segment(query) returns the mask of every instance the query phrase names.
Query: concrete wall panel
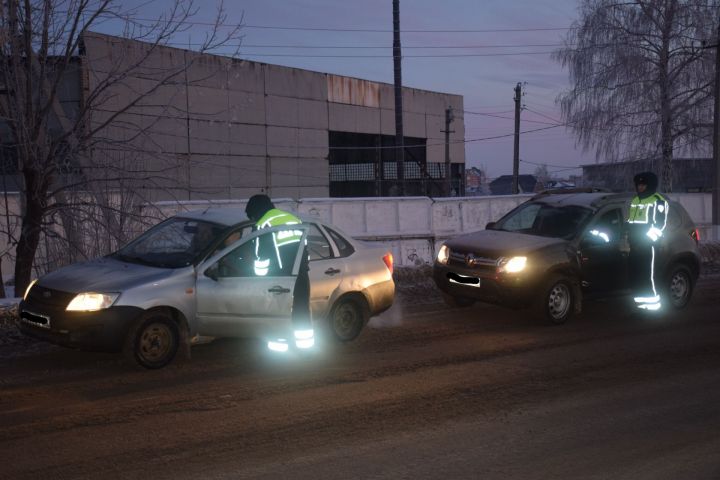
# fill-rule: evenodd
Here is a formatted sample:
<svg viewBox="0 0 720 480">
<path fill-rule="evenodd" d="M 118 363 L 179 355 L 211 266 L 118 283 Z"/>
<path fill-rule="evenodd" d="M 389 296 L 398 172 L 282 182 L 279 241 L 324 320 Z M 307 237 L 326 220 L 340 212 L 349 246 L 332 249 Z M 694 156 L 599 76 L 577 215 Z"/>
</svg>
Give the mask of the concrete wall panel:
<svg viewBox="0 0 720 480">
<path fill-rule="evenodd" d="M 297 129 L 298 153 L 298 157 L 305 158 L 322 158 L 325 164 L 323 171 L 327 171 L 327 159 L 329 152 L 329 140 L 327 130 Z"/>
<path fill-rule="evenodd" d="M 358 133 L 376 134 L 380 128 L 380 110 L 375 108 L 359 107 L 354 107 L 354 111 L 357 121 L 356 128 Z"/>
<path fill-rule="evenodd" d="M 191 118 L 197 118 L 229 121 L 230 115 L 229 116 L 230 107 L 229 98 L 226 90 L 220 90 L 213 88 L 202 86 L 188 86 L 189 114 Z"/>
<path fill-rule="evenodd" d="M 381 109 L 381 123 L 380 128 L 381 134 L 386 135 L 395 135 L 395 120 L 394 109 Z"/>
<path fill-rule="evenodd" d="M 264 77 L 264 64 L 242 60 L 233 60 L 228 70 L 227 79 L 227 89 L 233 92 L 243 92 L 261 94 L 265 94 Z"/>
<path fill-rule="evenodd" d="M 368 221 L 366 227 L 368 234 L 397 233 L 399 229 L 398 206 L 397 202 L 388 202 L 379 200 L 367 200 L 362 202 L 365 206 L 365 217 Z"/>
<path fill-rule="evenodd" d="M 350 105 L 335 103 L 328 103 L 329 117 L 329 130 L 349 132 L 358 132 L 357 119 L 357 108 Z"/>
<path fill-rule="evenodd" d="M 264 94 L 258 93 L 239 91 L 228 91 L 229 117 L 230 121 L 237 123 L 247 123 L 263 125 L 266 123 L 266 118 L 265 99 Z"/>
<path fill-rule="evenodd" d="M 415 113 L 405 111 L 403 117 L 403 126 L 404 136 L 409 137 L 413 137 L 426 138 L 426 122 L 424 113 Z"/>
<path fill-rule="evenodd" d="M 235 124 L 231 123 L 229 126 L 228 150 L 231 155 L 265 156 L 266 152 L 266 128 L 262 125 Z"/>
<path fill-rule="evenodd" d="M 311 99 L 327 101 L 327 82 L 325 74 L 279 66 L 271 65 L 265 65 L 265 93 L 271 95 L 285 96 L 297 98 Z"/>
<path fill-rule="evenodd" d="M 269 156 L 276 157 L 296 157 L 298 153 L 297 144 L 298 129 L 295 128 L 267 126 L 267 151 Z"/>
<path fill-rule="evenodd" d="M 436 199 L 436 202 L 432 205 L 431 212 L 431 222 L 433 231 L 440 235 L 446 235 L 458 233 L 462 231 L 462 221 L 460 208 L 460 204 L 455 199 Z"/>
<path fill-rule="evenodd" d="M 268 125 L 276 126 L 295 127 L 299 126 L 298 119 L 298 99 L 293 98 L 268 95 L 265 99 L 266 116 Z"/>
<path fill-rule="evenodd" d="M 304 128 L 323 129 L 327 131 L 329 123 L 328 118 L 328 103 L 323 101 L 298 99 L 298 107 L 299 125 Z"/>
<path fill-rule="evenodd" d="M 237 156 L 232 158 L 230 165 L 229 176 L 232 187 L 234 189 L 257 189 L 259 194 L 259 189 L 265 188 L 267 184 L 266 175 L 266 158 L 263 156 Z M 228 198 L 250 198 L 248 197 L 238 197 L 233 189 L 233 196 Z"/>
</svg>

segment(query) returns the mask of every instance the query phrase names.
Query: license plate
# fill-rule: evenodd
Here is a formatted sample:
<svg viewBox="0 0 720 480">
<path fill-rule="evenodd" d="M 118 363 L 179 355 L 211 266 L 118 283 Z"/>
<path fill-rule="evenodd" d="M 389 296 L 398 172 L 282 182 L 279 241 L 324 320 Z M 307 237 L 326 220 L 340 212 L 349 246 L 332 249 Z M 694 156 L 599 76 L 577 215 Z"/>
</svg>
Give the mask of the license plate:
<svg viewBox="0 0 720 480">
<path fill-rule="evenodd" d="M 460 284 L 463 285 L 478 288 L 481 286 L 481 281 L 479 277 L 467 276 L 451 272 L 450 271 L 447 275 L 450 283 Z"/>
</svg>

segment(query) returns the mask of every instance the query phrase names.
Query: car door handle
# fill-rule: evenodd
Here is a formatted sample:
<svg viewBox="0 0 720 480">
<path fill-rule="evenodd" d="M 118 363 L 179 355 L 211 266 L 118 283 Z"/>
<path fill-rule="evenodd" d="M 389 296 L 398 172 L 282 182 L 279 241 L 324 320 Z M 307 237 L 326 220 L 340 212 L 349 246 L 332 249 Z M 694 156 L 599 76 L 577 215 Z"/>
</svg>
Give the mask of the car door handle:
<svg viewBox="0 0 720 480">
<path fill-rule="evenodd" d="M 270 288 L 267 291 L 275 294 L 289 293 L 290 291 L 291 290 L 280 286 L 274 286 Z"/>
<path fill-rule="evenodd" d="M 337 274 L 341 272 L 341 270 L 333 268 L 328 268 L 324 273 L 327 275 L 332 275 L 330 276 Z"/>
</svg>

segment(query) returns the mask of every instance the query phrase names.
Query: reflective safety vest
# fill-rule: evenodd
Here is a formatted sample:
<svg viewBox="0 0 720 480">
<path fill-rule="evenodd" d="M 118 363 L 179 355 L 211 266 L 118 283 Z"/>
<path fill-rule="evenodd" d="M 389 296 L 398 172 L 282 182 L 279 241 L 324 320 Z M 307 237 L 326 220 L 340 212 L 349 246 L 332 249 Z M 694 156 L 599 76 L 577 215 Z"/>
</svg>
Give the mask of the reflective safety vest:
<svg viewBox="0 0 720 480">
<path fill-rule="evenodd" d="M 654 193 L 649 196 L 642 199 L 637 195 L 632 199 L 628 215 L 627 222 L 634 225 L 647 225 L 648 229 L 645 233 L 655 242 L 661 235 L 666 226 L 669 207 L 667 200 L 660 193 Z"/>
<path fill-rule="evenodd" d="M 302 224 L 299 218 L 292 214 L 278 209 L 271 209 L 262 216 L 257 222 L 255 226 L 257 230 L 279 226 L 287 225 Z M 300 242 L 303 232 L 300 230 L 287 230 L 273 233 L 273 248 L 279 267 L 283 268 L 280 252 L 280 248 L 289 245 Z M 255 273 L 259 276 L 266 276 L 269 270 L 270 260 L 262 257 L 260 241 L 255 241 L 255 248 L 256 255 L 255 266 Z"/>
<path fill-rule="evenodd" d="M 278 209 L 271 209 L 262 216 L 255 225 L 258 230 L 277 226 L 298 224 L 302 223 L 299 218 L 292 214 Z M 279 247 L 300 241 L 302 237 L 302 231 L 298 230 L 289 230 L 280 232 L 275 235 L 276 239 L 276 246 Z"/>
</svg>

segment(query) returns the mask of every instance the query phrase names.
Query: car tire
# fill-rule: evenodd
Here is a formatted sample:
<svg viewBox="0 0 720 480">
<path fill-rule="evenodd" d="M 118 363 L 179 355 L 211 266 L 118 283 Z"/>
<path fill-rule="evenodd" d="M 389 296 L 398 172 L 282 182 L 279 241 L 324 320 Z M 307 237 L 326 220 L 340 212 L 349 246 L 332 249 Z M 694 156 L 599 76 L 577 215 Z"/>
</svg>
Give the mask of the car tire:
<svg viewBox="0 0 720 480">
<path fill-rule="evenodd" d="M 563 324 L 572 317 L 577 300 L 574 286 L 572 281 L 568 277 L 560 275 L 553 275 L 546 283 L 542 291 L 542 295 L 538 298 L 536 309 L 538 314 L 544 319 L 555 325 L 559 325 Z"/>
<path fill-rule="evenodd" d="M 456 308 L 464 308 L 472 306 L 476 302 L 473 299 L 465 297 L 454 296 L 443 292 L 442 295 L 445 304 L 451 307 Z"/>
<path fill-rule="evenodd" d="M 369 313 L 367 307 L 358 299 L 351 297 L 347 297 L 341 299 L 336 302 L 331 311 L 329 318 L 329 328 L 330 332 L 335 339 L 341 342 L 348 342 L 354 340 L 360 333 L 369 319 Z"/>
<path fill-rule="evenodd" d="M 180 333 L 177 323 L 168 315 L 161 312 L 149 312 L 141 317 L 130 330 L 127 336 L 124 351 L 126 358 L 147 369 L 159 369 L 172 362 L 178 352 L 180 341 Z"/>
<path fill-rule="evenodd" d="M 673 264 L 669 270 L 664 286 L 664 298 L 672 308 L 679 310 L 685 308 L 689 303 L 693 293 L 694 286 L 692 273 L 689 267 L 683 264 Z"/>
</svg>

